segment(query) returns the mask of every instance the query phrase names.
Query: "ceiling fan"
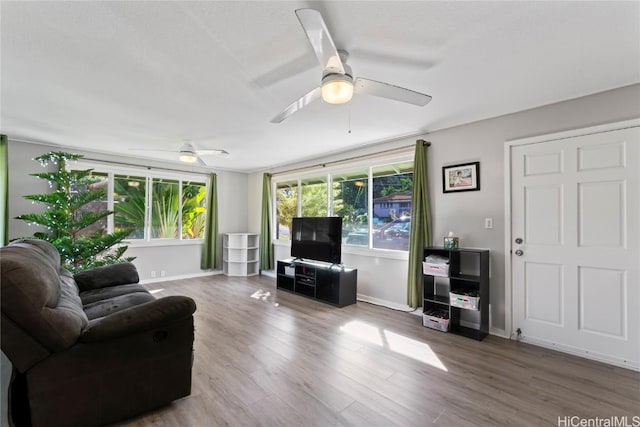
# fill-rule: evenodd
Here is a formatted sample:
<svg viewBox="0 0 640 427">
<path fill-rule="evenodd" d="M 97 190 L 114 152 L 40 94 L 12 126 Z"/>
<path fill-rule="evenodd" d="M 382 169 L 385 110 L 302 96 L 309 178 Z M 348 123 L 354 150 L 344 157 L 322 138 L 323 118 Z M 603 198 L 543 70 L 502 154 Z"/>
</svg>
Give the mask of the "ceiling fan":
<svg viewBox="0 0 640 427">
<path fill-rule="evenodd" d="M 179 150 L 150 149 L 131 149 L 129 150 L 142 151 L 171 152 L 179 153 L 179 160 L 186 163 L 199 163 L 200 165 L 207 166 L 207 163 L 200 157 L 210 155 L 223 156 L 228 155 L 228 152 L 222 149 L 196 149 L 192 142 L 185 141 Z"/>
<path fill-rule="evenodd" d="M 361 93 L 385 98 L 416 105 L 423 106 L 431 101 L 431 96 L 390 84 L 359 77 L 354 80 L 351 69 L 346 63 L 348 56 L 348 52 L 336 48 L 334 43 L 320 12 L 313 9 L 299 9 L 295 12 L 323 69 L 320 87 L 315 88 L 288 106 L 271 120 L 272 123 L 280 123 L 294 113 L 320 98 L 331 104 L 342 104 L 350 101 L 354 93 Z"/>
</svg>

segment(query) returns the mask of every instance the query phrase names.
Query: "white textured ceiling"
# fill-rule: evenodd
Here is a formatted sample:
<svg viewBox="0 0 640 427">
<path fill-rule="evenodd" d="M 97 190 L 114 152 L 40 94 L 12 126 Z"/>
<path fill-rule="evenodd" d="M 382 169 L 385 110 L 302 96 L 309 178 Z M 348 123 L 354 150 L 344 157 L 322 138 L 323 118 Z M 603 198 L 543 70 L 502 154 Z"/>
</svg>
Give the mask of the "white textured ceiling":
<svg viewBox="0 0 640 427">
<path fill-rule="evenodd" d="M 92 150 L 174 161 L 173 153 L 128 150 L 132 148 L 178 149 L 185 138 L 202 148 L 223 148 L 231 154 L 225 158 L 206 158 L 212 167 L 250 172 L 422 131 L 427 131 L 496 116 L 640 82 L 640 2 L 361 2 L 241 1 L 211 2 L 22 2 L 1 1 L 1 21 L 1 128 L 13 140 L 45 142 Z M 434 100 L 424 108 L 360 94 L 348 105 L 334 106 L 318 101 L 277 125 L 268 121 L 284 107 L 319 84 L 321 70 L 293 10 L 309 6 L 321 11 L 338 47 L 349 51 L 354 75 L 395 84 L 432 95 Z"/>
</svg>

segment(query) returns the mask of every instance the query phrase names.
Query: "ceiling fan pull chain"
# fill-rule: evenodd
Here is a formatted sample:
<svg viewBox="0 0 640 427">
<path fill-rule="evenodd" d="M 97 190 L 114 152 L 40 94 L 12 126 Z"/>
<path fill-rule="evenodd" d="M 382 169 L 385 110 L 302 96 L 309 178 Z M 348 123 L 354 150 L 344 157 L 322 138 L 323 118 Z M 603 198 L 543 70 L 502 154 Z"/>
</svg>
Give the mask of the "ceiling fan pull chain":
<svg viewBox="0 0 640 427">
<path fill-rule="evenodd" d="M 348 108 L 348 134 L 351 134 L 351 106 L 349 103 Z"/>
</svg>

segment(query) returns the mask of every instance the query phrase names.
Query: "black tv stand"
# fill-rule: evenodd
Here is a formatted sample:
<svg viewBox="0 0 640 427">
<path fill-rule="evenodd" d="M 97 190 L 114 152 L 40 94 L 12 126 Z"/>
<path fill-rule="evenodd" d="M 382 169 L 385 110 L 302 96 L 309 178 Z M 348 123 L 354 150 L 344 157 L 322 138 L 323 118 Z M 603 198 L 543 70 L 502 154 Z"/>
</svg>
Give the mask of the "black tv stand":
<svg viewBox="0 0 640 427">
<path fill-rule="evenodd" d="M 311 298 L 340 307 L 356 303 L 357 285 L 357 269 L 346 268 L 342 265 L 324 263 L 296 258 L 284 260 L 277 262 L 277 289 L 291 292 Z"/>
</svg>

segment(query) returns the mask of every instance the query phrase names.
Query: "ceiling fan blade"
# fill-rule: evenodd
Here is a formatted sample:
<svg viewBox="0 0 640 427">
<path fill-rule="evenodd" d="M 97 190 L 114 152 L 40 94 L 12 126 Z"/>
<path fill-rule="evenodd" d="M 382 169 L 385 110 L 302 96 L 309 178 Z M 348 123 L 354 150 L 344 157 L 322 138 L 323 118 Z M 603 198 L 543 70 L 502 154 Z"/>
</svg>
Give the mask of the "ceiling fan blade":
<svg viewBox="0 0 640 427">
<path fill-rule="evenodd" d="M 216 155 L 220 156 L 222 155 L 226 155 L 229 153 L 225 150 L 221 149 L 196 149 L 195 152 L 198 155 Z"/>
<path fill-rule="evenodd" d="M 281 112 L 272 119 L 271 118 L 271 123 L 280 123 L 287 118 L 299 110 L 303 108 L 311 103 L 316 100 L 320 98 L 321 94 L 320 86 L 312 90 L 288 106 Z"/>
<path fill-rule="evenodd" d="M 318 59 L 325 73 L 334 73 L 345 74 L 345 70 L 337 50 L 321 14 L 317 10 L 311 9 L 298 9 L 295 12 Z"/>
<path fill-rule="evenodd" d="M 394 100 L 420 106 L 424 106 L 430 102 L 432 98 L 431 96 L 397 86 L 364 78 L 357 78 L 354 84 L 354 91 L 357 93 L 362 93 Z"/>
<path fill-rule="evenodd" d="M 198 156 L 196 161 L 199 165 L 204 166 L 208 166 L 208 164 L 202 159 Z"/>
</svg>

